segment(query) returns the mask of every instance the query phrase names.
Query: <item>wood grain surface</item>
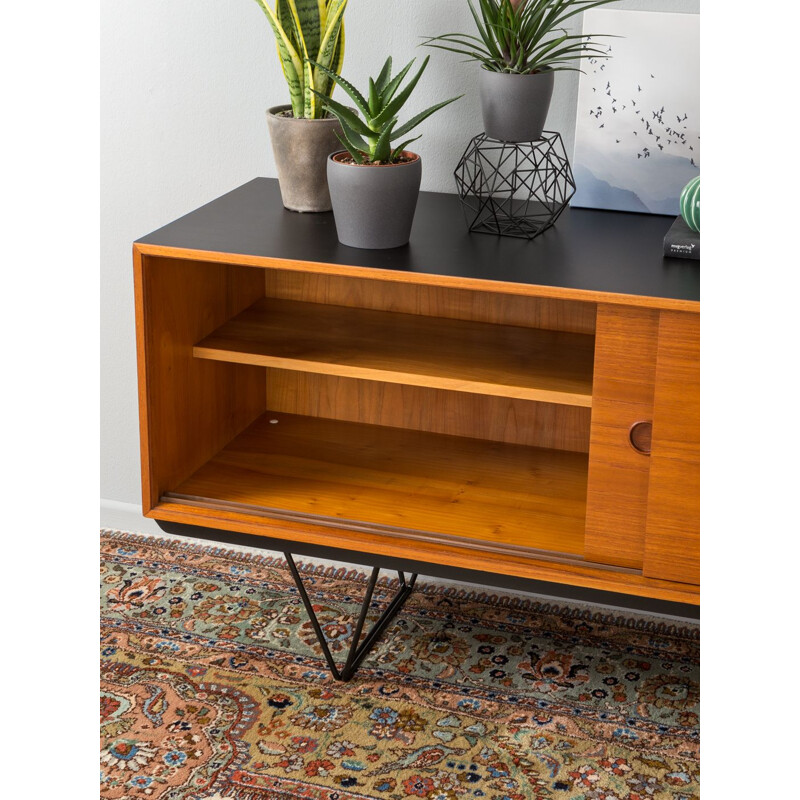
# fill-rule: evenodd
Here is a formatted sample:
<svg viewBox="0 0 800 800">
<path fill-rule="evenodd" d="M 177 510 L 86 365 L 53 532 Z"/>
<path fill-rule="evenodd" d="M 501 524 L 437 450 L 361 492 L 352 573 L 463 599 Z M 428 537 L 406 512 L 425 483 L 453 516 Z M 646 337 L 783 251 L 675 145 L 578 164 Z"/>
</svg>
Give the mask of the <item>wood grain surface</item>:
<svg viewBox="0 0 800 800">
<path fill-rule="evenodd" d="M 288 413 L 388 426 L 530 446 L 588 453 L 591 409 L 468 393 L 267 368 L 267 408 Z"/>
<path fill-rule="evenodd" d="M 598 307 L 587 507 L 586 536 L 586 559 L 601 563 L 642 568 L 650 459 L 632 448 L 628 433 L 635 422 L 652 419 L 659 312 L 602 304 Z"/>
<path fill-rule="evenodd" d="M 694 315 L 665 311 L 660 318 L 654 404 L 653 433 L 644 560 L 644 574 L 649 577 L 700 584 L 700 341 L 699 318 Z"/>
<path fill-rule="evenodd" d="M 411 283 L 393 283 L 372 279 L 278 269 L 265 271 L 265 296 L 275 298 L 447 318 L 588 334 L 593 334 L 595 329 L 595 304 L 558 299 Z"/>
<path fill-rule="evenodd" d="M 470 569 L 479 569 L 496 573 L 691 604 L 699 604 L 699 587 L 684 583 L 647 578 L 638 571 L 576 562 L 572 563 L 539 558 L 535 552 L 527 555 L 493 552 L 477 553 L 472 549 L 463 548 L 455 539 L 451 544 L 402 539 L 358 530 L 336 529 L 320 525 L 283 520 L 265 519 L 243 510 L 198 507 L 181 501 L 162 498 L 161 502 L 145 515 L 154 519 L 215 528 L 283 539 L 289 552 L 293 541 L 366 551 L 377 554 Z"/>
<path fill-rule="evenodd" d="M 264 291 L 261 271 L 230 266 L 145 256 L 135 258 L 135 288 L 143 505 L 145 512 L 155 504 L 163 492 L 172 488 L 210 458 L 265 409 L 264 371 L 256 367 L 205 361 L 191 357 L 193 344 L 251 303 Z"/>
<path fill-rule="evenodd" d="M 579 555 L 583 552 L 587 459 L 584 454 L 553 451 L 415 431 L 267 412 L 174 490 L 175 495 L 292 512 L 323 524 L 326 519 L 371 527 L 405 531 L 409 540 L 417 534 L 443 534 L 481 541 L 491 545 L 506 545 Z"/>
<path fill-rule="evenodd" d="M 480 394 L 590 407 L 594 338 L 588 335 L 330 305 L 263 298 L 199 342 L 192 351 L 199 358 L 428 387 Z"/>
</svg>

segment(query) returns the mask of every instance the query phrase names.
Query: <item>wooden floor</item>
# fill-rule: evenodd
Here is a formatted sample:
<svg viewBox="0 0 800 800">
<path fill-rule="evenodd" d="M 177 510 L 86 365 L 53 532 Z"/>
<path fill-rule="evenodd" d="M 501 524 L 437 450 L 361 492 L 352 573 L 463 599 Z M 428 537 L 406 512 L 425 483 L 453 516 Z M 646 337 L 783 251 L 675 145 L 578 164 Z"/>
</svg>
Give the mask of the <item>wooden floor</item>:
<svg viewBox="0 0 800 800">
<path fill-rule="evenodd" d="M 357 523 L 375 530 L 398 531 L 427 540 L 453 536 L 486 542 L 499 549 L 532 548 L 579 556 L 583 551 L 588 455 L 431 433 L 279 413 L 267 412 L 166 497 L 214 506 L 215 502 L 243 509 L 274 509 L 324 524 Z"/>
<path fill-rule="evenodd" d="M 263 298 L 195 345 L 193 355 L 201 358 L 341 376 L 586 407 L 591 407 L 594 338 L 590 335 L 295 301 Z"/>
</svg>

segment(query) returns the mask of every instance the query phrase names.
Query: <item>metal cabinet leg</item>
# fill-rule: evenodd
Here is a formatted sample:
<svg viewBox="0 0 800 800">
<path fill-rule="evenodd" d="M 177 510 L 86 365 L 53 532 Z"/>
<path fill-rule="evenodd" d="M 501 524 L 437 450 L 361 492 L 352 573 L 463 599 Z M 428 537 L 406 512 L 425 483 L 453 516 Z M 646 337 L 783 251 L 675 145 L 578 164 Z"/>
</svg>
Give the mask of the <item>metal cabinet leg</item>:
<svg viewBox="0 0 800 800">
<path fill-rule="evenodd" d="M 333 658 L 325 637 L 291 553 L 284 553 L 290 570 L 331 673 L 336 680 L 347 681 L 354 675 L 359 665 L 375 644 L 410 594 L 417 578 L 417 574 L 413 574 L 407 582 L 403 572 L 398 572 L 400 587 L 397 593 L 361 642 L 361 635 L 377 581 L 380 568 L 376 567 L 372 570 L 345 664 L 340 671 Z"/>
</svg>

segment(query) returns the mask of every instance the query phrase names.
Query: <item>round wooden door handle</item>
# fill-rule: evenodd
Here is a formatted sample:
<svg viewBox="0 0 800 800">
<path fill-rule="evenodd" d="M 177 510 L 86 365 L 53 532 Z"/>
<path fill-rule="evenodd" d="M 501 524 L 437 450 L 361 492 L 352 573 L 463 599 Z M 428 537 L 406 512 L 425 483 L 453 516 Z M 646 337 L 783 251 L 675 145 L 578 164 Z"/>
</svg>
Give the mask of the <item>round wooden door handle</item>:
<svg viewBox="0 0 800 800">
<path fill-rule="evenodd" d="M 629 433 L 629 440 L 630 444 L 635 451 L 641 454 L 649 456 L 651 452 L 652 436 L 652 421 L 638 421 L 631 426 Z"/>
</svg>

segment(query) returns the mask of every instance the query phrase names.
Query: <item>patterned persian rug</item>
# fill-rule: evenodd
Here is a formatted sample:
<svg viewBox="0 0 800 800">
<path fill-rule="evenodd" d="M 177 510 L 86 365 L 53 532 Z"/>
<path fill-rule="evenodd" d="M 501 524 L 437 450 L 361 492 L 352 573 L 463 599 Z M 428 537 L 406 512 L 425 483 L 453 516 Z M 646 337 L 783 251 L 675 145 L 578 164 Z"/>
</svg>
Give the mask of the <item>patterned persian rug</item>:
<svg viewBox="0 0 800 800">
<path fill-rule="evenodd" d="M 672 625 L 646 616 L 623 617 L 569 604 L 556 606 L 523 599 L 418 585 L 395 622 L 349 684 L 337 683 L 329 676 L 289 572 L 282 561 L 203 546 L 106 531 L 101 536 L 101 797 L 110 798 L 281 800 L 401 800 L 405 798 L 515 800 L 687 800 L 699 797 L 699 628 Z M 303 574 L 336 657 L 342 661 L 366 581 L 360 573 L 309 568 Z M 382 578 L 375 591 L 376 617 L 396 586 Z"/>
</svg>

